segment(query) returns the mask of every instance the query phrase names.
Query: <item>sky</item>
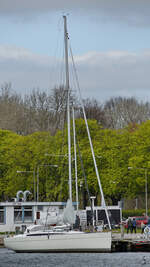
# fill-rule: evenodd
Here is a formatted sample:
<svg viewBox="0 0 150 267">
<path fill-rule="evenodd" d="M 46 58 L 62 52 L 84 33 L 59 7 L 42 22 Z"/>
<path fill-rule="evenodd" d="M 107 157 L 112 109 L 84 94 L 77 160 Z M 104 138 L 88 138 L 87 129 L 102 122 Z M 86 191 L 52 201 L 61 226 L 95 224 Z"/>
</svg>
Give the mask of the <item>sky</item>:
<svg viewBox="0 0 150 267">
<path fill-rule="evenodd" d="M 69 36 L 69 40 L 73 53 L 80 86 L 83 98 L 94 98 L 101 102 L 105 102 L 112 97 L 135 97 L 140 101 L 150 101 L 150 1 L 146 0 L 79 0 L 12 0 L 0 0 L 0 87 L 6 83 L 11 83 L 13 90 L 22 95 L 30 94 L 33 89 L 39 89 L 50 93 L 52 88 L 62 82 L 61 74 L 62 70 L 62 66 L 61 62 L 63 55 L 63 20 L 62 16 L 67 14 L 67 21 Z M 73 89 L 73 81 L 70 87 Z"/>
</svg>

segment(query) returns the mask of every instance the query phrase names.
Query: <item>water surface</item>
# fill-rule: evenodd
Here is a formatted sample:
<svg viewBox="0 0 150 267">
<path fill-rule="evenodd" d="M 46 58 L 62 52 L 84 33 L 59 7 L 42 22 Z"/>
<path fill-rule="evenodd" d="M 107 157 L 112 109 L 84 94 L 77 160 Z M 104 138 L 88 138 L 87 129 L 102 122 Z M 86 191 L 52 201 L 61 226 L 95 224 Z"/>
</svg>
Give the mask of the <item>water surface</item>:
<svg viewBox="0 0 150 267">
<path fill-rule="evenodd" d="M 0 267 L 44 267 L 51 266 L 58 267 L 56 266 L 65 267 L 81 267 L 79 266 L 86 267 L 96 267 L 94 266 L 101 267 L 133 267 L 150 266 L 150 253 L 139 252 L 133 253 L 16 253 L 3 247 L 0 251 Z"/>
</svg>

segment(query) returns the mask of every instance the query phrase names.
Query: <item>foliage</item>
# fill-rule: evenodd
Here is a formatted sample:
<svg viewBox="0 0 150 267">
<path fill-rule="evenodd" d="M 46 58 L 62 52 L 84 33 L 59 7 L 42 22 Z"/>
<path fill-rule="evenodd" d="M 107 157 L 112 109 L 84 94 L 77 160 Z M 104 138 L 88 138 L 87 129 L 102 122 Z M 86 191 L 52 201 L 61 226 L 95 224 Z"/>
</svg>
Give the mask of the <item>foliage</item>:
<svg viewBox="0 0 150 267">
<path fill-rule="evenodd" d="M 32 192 L 32 200 L 34 195 L 34 181 L 37 188 L 37 171 L 39 175 L 39 200 L 44 201 L 63 201 L 68 199 L 68 163 L 67 130 L 58 130 L 54 136 L 47 132 L 36 132 L 30 135 L 24 136 L 15 133 L 11 131 L 4 130 L 0 130 L 0 200 L 8 200 L 16 196 L 17 190 L 28 190 Z M 137 125 L 132 125 L 120 130 L 102 128 L 95 120 L 89 120 L 88 122 L 91 135 L 98 169 L 105 197 L 108 204 L 117 204 L 118 201 L 124 198 L 129 198 L 144 194 L 145 190 L 145 170 L 147 170 L 148 193 L 150 189 L 150 143 L 149 139 L 150 133 L 150 121 Z M 101 200 L 99 187 L 96 176 L 91 152 L 84 122 L 81 118 L 76 120 L 77 144 L 78 184 L 79 192 L 79 197 L 80 203 L 84 196 L 86 202 L 88 199 L 86 192 L 88 186 L 90 194 L 97 196 L 97 203 L 100 204 Z M 72 176 L 73 198 L 75 201 L 75 178 L 74 161 L 72 161 Z M 82 156 L 84 170 L 87 180 L 87 186 L 83 174 L 83 170 L 81 166 L 80 156 Z M 72 155 L 74 158 L 74 151 L 72 145 Z M 128 169 L 129 166 L 133 168 Z"/>
</svg>

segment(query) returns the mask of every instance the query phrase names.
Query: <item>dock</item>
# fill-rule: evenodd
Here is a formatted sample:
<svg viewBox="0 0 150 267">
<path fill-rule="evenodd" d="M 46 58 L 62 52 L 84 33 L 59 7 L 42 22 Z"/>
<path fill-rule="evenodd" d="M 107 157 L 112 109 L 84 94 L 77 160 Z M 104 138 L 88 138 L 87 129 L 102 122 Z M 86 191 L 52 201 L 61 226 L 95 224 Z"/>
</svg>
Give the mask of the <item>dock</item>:
<svg viewBox="0 0 150 267">
<path fill-rule="evenodd" d="M 138 234 L 133 233 L 127 234 L 126 233 L 123 235 L 120 233 L 112 233 L 112 252 L 133 252 L 140 251 L 145 252 L 150 251 L 150 240 L 145 239 L 143 234 L 137 233 Z"/>
</svg>

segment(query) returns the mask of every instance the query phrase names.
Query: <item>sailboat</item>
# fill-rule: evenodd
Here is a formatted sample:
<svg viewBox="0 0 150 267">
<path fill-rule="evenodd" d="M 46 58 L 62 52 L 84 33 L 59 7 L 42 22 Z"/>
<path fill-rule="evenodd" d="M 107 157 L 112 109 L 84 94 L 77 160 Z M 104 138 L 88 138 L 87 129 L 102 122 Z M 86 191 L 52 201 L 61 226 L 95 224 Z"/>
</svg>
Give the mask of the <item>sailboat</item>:
<svg viewBox="0 0 150 267">
<path fill-rule="evenodd" d="M 110 230 L 103 232 L 87 232 L 77 231 L 71 230 L 69 226 L 66 225 L 61 227 L 54 227 L 50 230 L 42 229 L 39 225 L 30 226 L 24 234 L 4 238 L 4 243 L 5 247 L 13 250 L 17 252 L 95 252 L 107 252 L 111 251 L 111 228 L 108 214 L 101 184 L 96 163 L 94 152 L 89 130 L 87 121 L 83 105 L 82 104 L 84 117 L 85 121 L 90 144 L 97 177 L 103 204 L 104 205 L 107 219 Z M 67 107 L 68 129 L 68 153 L 69 175 L 69 200 L 72 204 L 72 186 L 71 163 L 71 147 L 70 124 L 70 97 L 69 80 L 68 57 L 68 39 L 67 24 L 67 20 L 66 16 L 63 16 L 64 20 L 64 29 L 65 51 L 66 79 L 66 89 L 68 93 Z"/>
</svg>

